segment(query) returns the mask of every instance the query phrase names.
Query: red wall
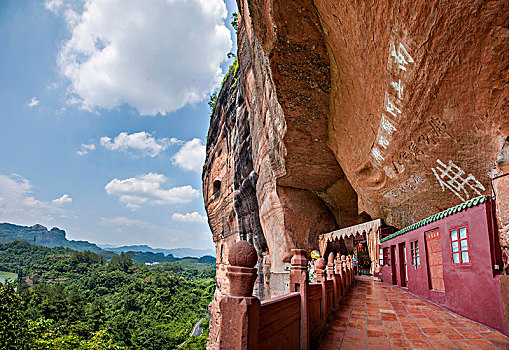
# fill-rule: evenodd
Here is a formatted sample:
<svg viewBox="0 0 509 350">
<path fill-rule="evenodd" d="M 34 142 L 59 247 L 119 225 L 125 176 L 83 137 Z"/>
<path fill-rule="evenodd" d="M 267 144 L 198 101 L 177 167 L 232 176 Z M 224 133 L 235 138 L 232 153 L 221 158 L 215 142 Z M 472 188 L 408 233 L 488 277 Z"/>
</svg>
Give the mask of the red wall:
<svg viewBox="0 0 509 350">
<path fill-rule="evenodd" d="M 381 243 L 381 248 L 389 248 L 389 256 L 392 245 L 396 245 L 396 258 L 390 256 L 390 263 L 397 262 L 396 274 L 397 280 L 397 285 L 401 286 L 401 270 L 399 266 L 399 243 L 404 242 L 407 256 L 408 276 L 407 289 L 411 292 L 468 318 L 498 330 L 507 335 L 507 328 L 503 311 L 501 290 L 499 280 L 501 276 L 494 276 L 493 263 L 495 259 L 492 244 L 494 237 L 491 216 L 492 201 L 488 201 L 476 206 L 433 222 Z M 429 278 L 425 237 L 425 233 L 436 229 L 440 230 L 443 262 L 443 273 L 445 288 L 445 293 L 431 290 Z M 453 265 L 449 230 L 466 224 L 468 232 L 468 242 L 471 264 L 466 266 Z M 420 265 L 414 267 L 411 263 L 410 241 L 419 241 Z M 385 265 L 382 269 L 381 277 L 383 282 L 392 283 L 392 277 L 391 266 Z"/>
</svg>

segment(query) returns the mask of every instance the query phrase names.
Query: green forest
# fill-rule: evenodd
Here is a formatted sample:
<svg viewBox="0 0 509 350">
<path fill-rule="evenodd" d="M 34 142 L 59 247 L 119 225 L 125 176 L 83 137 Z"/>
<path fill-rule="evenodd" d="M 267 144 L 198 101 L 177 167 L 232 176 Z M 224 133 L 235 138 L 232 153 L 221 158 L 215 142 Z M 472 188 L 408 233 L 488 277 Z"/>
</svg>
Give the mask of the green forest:
<svg viewBox="0 0 509 350">
<path fill-rule="evenodd" d="M 14 273 L 21 277 L 18 281 L 7 281 L 0 284 L 0 350 L 7 349 L 84 349 L 204 349 L 207 339 L 208 317 L 201 324 L 204 329 L 202 336 L 190 337 L 192 328 L 201 318 L 206 316 L 206 308 L 212 299 L 215 287 L 215 265 L 208 263 L 201 263 L 194 259 L 184 259 L 174 262 L 148 266 L 133 260 L 131 255 L 122 253 L 109 259 L 89 251 L 80 252 L 65 248 L 50 248 L 32 245 L 26 242 L 16 241 L 0 245 L 0 271 Z"/>
</svg>

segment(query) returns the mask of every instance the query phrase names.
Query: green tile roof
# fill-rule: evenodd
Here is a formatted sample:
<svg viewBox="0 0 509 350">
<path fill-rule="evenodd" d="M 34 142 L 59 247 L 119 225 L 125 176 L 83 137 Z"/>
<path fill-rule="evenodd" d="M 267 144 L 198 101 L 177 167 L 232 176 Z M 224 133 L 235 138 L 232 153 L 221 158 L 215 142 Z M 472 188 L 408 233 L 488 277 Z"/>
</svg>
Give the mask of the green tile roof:
<svg viewBox="0 0 509 350">
<path fill-rule="evenodd" d="M 472 207 L 485 202 L 488 198 L 485 196 L 480 196 L 471 199 L 453 207 L 447 209 L 439 213 L 433 215 L 409 226 L 390 235 L 380 240 L 381 243 L 391 239 L 428 224 L 443 218 Z"/>
</svg>

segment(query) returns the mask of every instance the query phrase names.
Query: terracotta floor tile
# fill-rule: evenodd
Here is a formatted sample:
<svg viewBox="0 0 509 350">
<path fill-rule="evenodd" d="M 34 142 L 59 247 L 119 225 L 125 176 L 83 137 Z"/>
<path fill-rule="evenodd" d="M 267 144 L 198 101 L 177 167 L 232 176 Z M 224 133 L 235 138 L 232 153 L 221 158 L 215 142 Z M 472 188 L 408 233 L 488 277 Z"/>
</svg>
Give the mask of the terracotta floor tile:
<svg viewBox="0 0 509 350">
<path fill-rule="evenodd" d="M 470 331 L 471 332 L 466 332 L 461 334 L 465 337 L 464 338 L 471 340 L 469 339 L 483 339 L 483 336 L 478 333 Z"/>
<path fill-rule="evenodd" d="M 445 340 L 432 340 L 431 343 L 434 348 L 439 349 L 457 349 L 457 348 L 454 344 L 449 341 Z"/>
<path fill-rule="evenodd" d="M 380 331 L 387 331 L 385 327 L 382 325 L 372 325 L 368 323 L 367 329 L 369 330 Z"/>
<path fill-rule="evenodd" d="M 462 349 L 472 348 L 475 347 L 474 345 L 467 340 L 465 339 L 451 339 L 453 340 L 449 340 L 459 348 Z"/>
<path fill-rule="evenodd" d="M 378 282 L 374 282 L 364 278 L 358 278 L 350 289 L 347 296 L 343 298 L 338 309 L 332 316 L 326 332 L 318 348 L 322 350 L 336 349 L 414 349 L 466 349 L 470 348 L 503 349 L 509 350 L 509 339 L 500 333 L 478 324 L 421 299 L 396 287 Z"/>
<path fill-rule="evenodd" d="M 412 348 L 424 348 L 422 349 L 430 348 L 434 348 L 428 340 L 413 339 L 409 339 L 409 342 Z"/>
<path fill-rule="evenodd" d="M 435 333 L 433 334 L 440 333 L 441 333 L 441 330 L 435 327 L 423 327 L 425 328 L 421 328 L 424 333 L 426 334 Z"/>
<path fill-rule="evenodd" d="M 360 330 L 356 329 L 348 328 L 345 333 L 345 335 L 349 335 L 362 337 L 366 337 L 366 330 Z"/>
<path fill-rule="evenodd" d="M 366 344 L 351 343 L 347 343 L 343 342 L 341 345 L 340 349 L 343 350 L 353 350 L 366 349 Z"/>
<path fill-rule="evenodd" d="M 359 330 L 364 329 L 366 329 L 366 325 L 365 324 L 361 324 L 351 323 L 349 324 L 348 324 L 347 328 Z"/>
<path fill-rule="evenodd" d="M 391 338 L 390 341 L 391 347 L 395 348 L 402 347 L 409 347 L 410 345 L 408 341 L 409 340 L 403 339 Z"/>
<path fill-rule="evenodd" d="M 456 332 L 452 333 L 446 333 L 446 336 L 451 340 L 455 340 L 464 339 L 464 337 L 460 334 Z"/>
<path fill-rule="evenodd" d="M 368 338 L 371 337 L 383 337 L 387 338 L 387 333 L 383 331 L 379 331 L 371 330 L 368 329 L 367 334 Z"/>
<path fill-rule="evenodd" d="M 485 337 L 490 340 L 494 340 L 504 342 L 509 342 L 509 338 L 505 336 L 500 333 L 496 332 L 494 332 L 487 336 L 485 336 Z"/>
<path fill-rule="evenodd" d="M 390 334 L 389 332 L 389 337 L 392 338 L 400 339 L 404 339 L 406 338 L 404 333 L 402 332 L 391 332 Z"/>
<path fill-rule="evenodd" d="M 483 339 L 470 339 L 468 340 L 473 346 L 478 347 L 489 347 L 492 345 L 493 345 L 490 341 Z M 507 347 L 509 348 L 509 344 Z"/>
<path fill-rule="evenodd" d="M 410 340 L 410 339 L 425 340 L 428 338 L 421 332 L 419 333 L 409 333 L 405 332 L 406 337 Z"/>
<path fill-rule="evenodd" d="M 386 347 L 390 347 L 390 344 L 389 339 L 386 335 L 385 337 L 368 337 L 367 340 L 367 344 L 370 345 L 378 345 Z"/>
<path fill-rule="evenodd" d="M 447 335 L 443 333 L 439 333 L 437 334 L 427 334 L 426 337 L 430 340 L 448 340 Z"/>
</svg>

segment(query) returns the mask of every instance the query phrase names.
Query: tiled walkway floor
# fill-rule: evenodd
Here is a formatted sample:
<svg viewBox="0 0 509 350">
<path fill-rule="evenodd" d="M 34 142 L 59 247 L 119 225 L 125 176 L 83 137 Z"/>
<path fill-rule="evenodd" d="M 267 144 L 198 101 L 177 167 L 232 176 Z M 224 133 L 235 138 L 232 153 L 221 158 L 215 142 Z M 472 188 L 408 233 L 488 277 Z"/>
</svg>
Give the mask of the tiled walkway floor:
<svg viewBox="0 0 509 350">
<path fill-rule="evenodd" d="M 436 349 L 466 349 L 470 348 L 495 349 L 509 349 L 509 339 L 500 333 L 478 324 L 446 310 L 395 287 L 379 282 L 375 282 L 370 279 L 361 277 L 356 279 L 347 296 L 331 319 L 327 332 L 324 336 L 319 348 L 323 350 L 334 349 Z"/>
</svg>

